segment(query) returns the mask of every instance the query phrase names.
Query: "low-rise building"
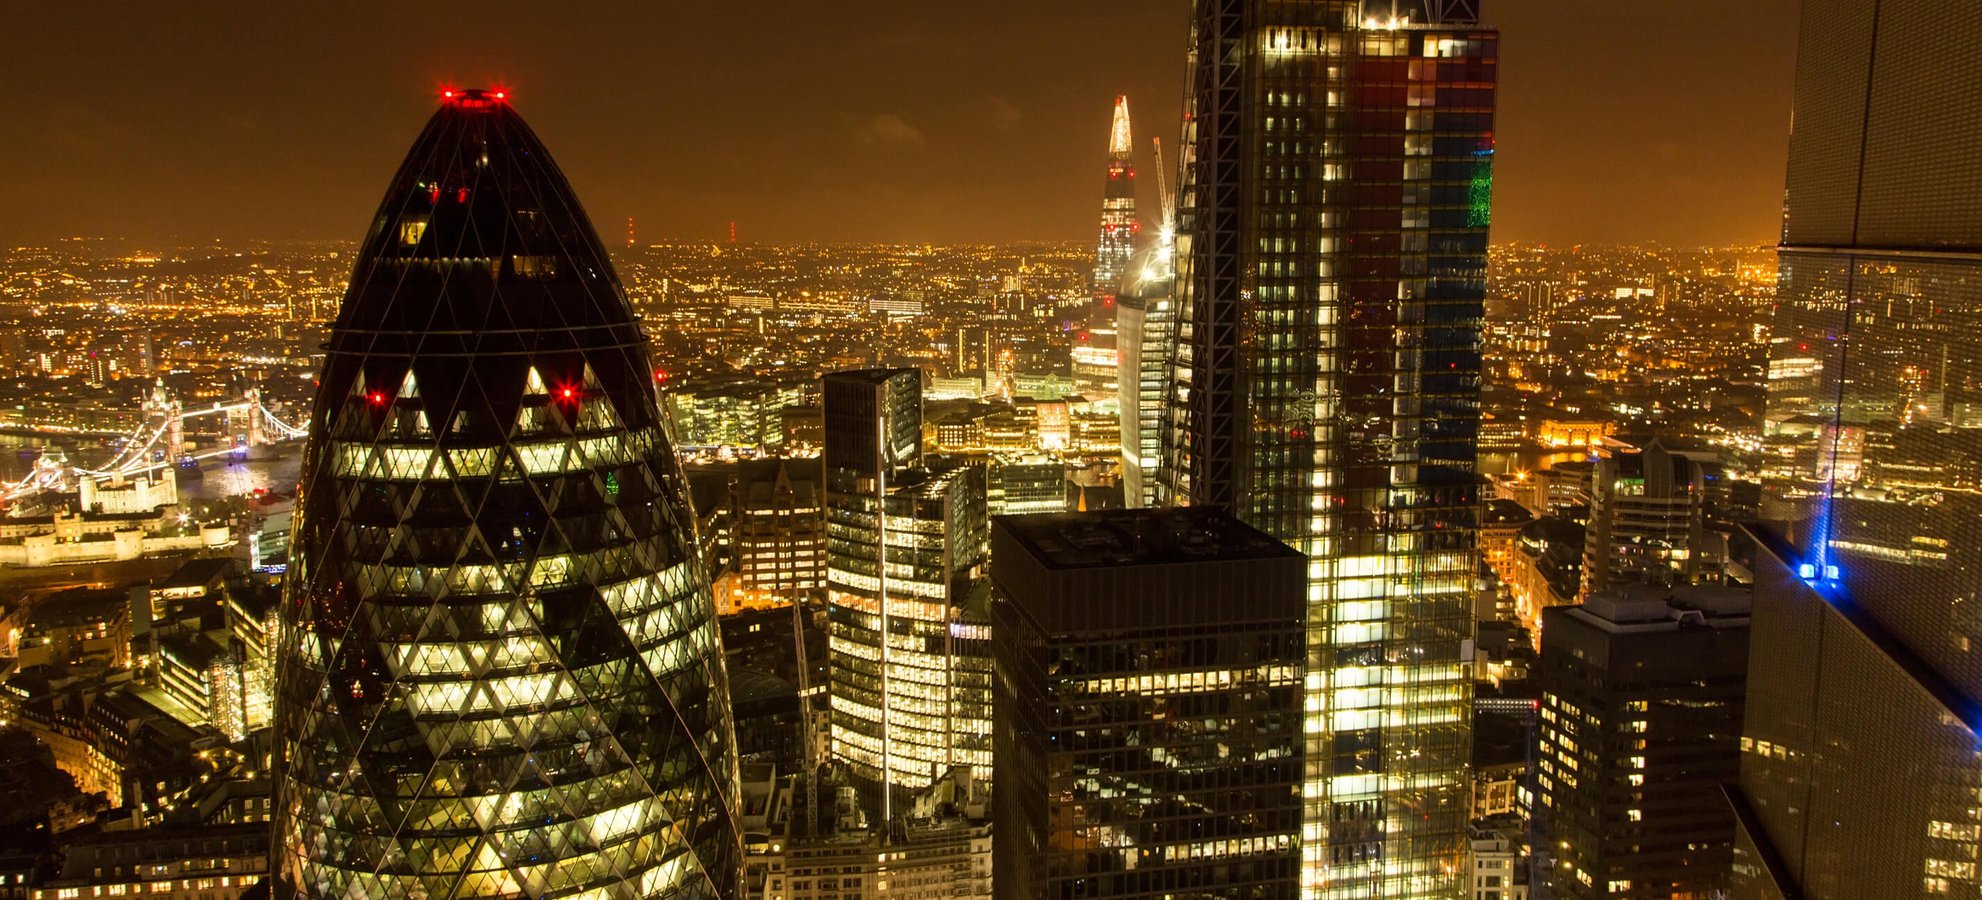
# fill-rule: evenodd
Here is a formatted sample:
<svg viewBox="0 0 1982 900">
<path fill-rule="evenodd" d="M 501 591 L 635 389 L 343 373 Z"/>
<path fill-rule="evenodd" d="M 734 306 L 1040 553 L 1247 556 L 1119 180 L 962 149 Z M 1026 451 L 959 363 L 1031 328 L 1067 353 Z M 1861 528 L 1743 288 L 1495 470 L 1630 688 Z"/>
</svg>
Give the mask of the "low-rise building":
<svg viewBox="0 0 1982 900">
<path fill-rule="evenodd" d="M 1518 841 L 1501 832 L 1476 829 L 1470 834 L 1468 900 L 1528 900 L 1529 886 L 1522 877 L 1525 867 Z"/>
<path fill-rule="evenodd" d="M 145 477 L 101 482 L 84 475 L 73 494 L 47 493 L 35 496 L 34 502 L 16 505 L 0 521 L 0 565 L 29 567 L 135 559 L 162 554 L 220 549 L 233 544 L 233 532 L 227 525 L 189 523 L 180 513 L 175 476 L 169 467 L 156 479 Z"/>
<path fill-rule="evenodd" d="M 32 900 L 78 900 L 103 897 L 142 897 L 146 900 L 236 900 L 261 883 L 268 871 L 269 831 L 265 824 L 178 826 L 108 832 L 79 839 L 67 845 L 58 874 L 33 889 Z"/>
<path fill-rule="evenodd" d="M 909 813 L 881 828 L 868 826 L 852 786 L 833 782 L 830 768 L 823 783 L 801 776 L 773 781 L 762 778 L 754 790 L 747 770 L 743 794 L 747 876 L 752 897 L 768 900 L 989 900 L 991 895 L 993 836 L 985 798 L 965 767 L 959 767 L 916 797 Z"/>
<path fill-rule="evenodd" d="M 96 663 L 111 669 L 123 669 L 131 666 L 132 617 L 134 613 L 129 594 L 123 591 L 80 588 L 55 594 L 37 603 L 26 615 L 19 637 L 14 641 L 19 668 L 26 669 L 42 666 L 59 667 Z"/>
<path fill-rule="evenodd" d="M 1566 518 L 1544 516 L 1522 526 L 1516 537 L 1515 552 L 1510 556 L 1509 571 L 1504 578 L 1512 599 L 1516 620 L 1538 641 L 1544 610 L 1576 601 L 1580 590 L 1585 531 L 1583 526 Z"/>
</svg>

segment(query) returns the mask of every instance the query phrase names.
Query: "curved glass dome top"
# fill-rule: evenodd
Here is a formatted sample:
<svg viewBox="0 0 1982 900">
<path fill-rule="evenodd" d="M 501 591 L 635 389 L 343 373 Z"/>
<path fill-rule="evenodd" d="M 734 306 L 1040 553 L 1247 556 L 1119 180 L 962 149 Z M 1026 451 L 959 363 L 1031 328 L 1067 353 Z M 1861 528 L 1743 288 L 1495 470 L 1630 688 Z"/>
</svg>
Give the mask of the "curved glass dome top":
<svg viewBox="0 0 1982 900">
<path fill-rule="evenodd" d="M 740 877 L 740 840 L 733 813 L 737 769 L 720 650 L 706 576 L 700 571 L 678 466 L 664 433 L 647 346 L 595 232 L 548 153 L 500 92 L 452 91 L 409 152 L 373 220 L 329 341 L 304 462 L 283 620 L 276 744 L 276 871 L 285 886 L 311 897 L 734 897 Z"/>
</svg>

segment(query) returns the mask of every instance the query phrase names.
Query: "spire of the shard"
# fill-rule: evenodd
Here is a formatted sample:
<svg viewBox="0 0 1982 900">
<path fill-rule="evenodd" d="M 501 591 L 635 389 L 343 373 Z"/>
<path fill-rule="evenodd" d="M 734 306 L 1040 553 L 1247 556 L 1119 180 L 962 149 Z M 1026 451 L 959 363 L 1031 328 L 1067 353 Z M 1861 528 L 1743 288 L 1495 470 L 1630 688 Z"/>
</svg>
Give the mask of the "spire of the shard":
<svg viewBox="0 0 1982 900">
<path fill-rule="evenodd" d="M 1132 141 L 1127 99 L 1125 95 L 1118 95 L 1114 108 L 1109 147 L 1110 160 L 1129 160 L 1132 154 Z"/>
</svg>

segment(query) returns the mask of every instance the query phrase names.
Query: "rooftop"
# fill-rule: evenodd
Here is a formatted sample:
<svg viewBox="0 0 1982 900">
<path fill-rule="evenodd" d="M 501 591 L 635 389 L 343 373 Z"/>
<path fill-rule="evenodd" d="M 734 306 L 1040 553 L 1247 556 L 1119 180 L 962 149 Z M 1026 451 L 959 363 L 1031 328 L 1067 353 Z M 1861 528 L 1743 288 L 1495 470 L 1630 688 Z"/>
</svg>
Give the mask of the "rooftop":
<svg viewBox="0 0 1982 900">
<path fill-rule="evenodd" d="M 189 559 L 165 579 L 154 585 L 155 588 L 170 588 L 193 587 L 215 584 L 225 577 L 234 562 L 229 558 L 219 557 Z"/>
<path fill-rule="evenodd" d="M 75 588 L 54 595 L 35 607 L 28 618 L 30 627 L 44 629 L 94 625 L 103 621 L 122 618 L 128 620 L 129 596 L 125 591 Z"/>
<path fill-rule="evenodd" d="M 1521 524 L 1534 520 L 1534 515 L 1518 502 L 1503 498 L 1494 498 L 1487 500 L 1484 515 L 1484 521 L 1489 524 Z"/>
<path fill-rule="evenodd" d="M 1682 627 L 1740 627 L 1748 623 L 1752 607 L 1752 594 L 1748 588 L 1716 585 L 1698 585 L 1667 587 L 1645 584 L 1630 584 L 1595 592 L 1581 606 L 1565 607 L 1565 614 L 1610 633 L 1633 633 L 1651 631 L 1677 630 Z"/>
<path fill-rule="evenodd" d="M 1110 566 L 1162 565 L 1194 561 L 1299 558 L 1299 552 L 1215 508 L 1186 508 L 1162 509 L 1116 509 L 1083 513 L 1057 513 L 995 517 L 994 526 L 1005 530 L 1049 569 L 1067 569 Z"/>
<path fill-rule="evenodd" d="M 872 368 L 868 369 L 835 371 L 827 373 L 823 376 L 824 380 L 831 382 L 847 382 L 873 384 L 878 385 L 905 373 L 913 373 L 919 384 L 920 370 L 912 368 Z"/>
</svg>

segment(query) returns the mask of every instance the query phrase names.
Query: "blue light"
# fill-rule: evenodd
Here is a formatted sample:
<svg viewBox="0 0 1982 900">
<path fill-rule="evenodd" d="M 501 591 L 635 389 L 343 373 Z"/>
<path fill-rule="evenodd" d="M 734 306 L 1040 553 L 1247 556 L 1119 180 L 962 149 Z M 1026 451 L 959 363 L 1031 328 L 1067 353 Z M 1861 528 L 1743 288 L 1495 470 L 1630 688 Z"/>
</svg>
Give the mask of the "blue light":
<svg viewBox="0 0 1982 900">
<path fill-rule="evenodd" d="M 1797 573 L 1799 578 L 1806 580 L 1813 580 L 1816 576 L 1816 565 L 1809 563 L 1803 563 L 1798 566 Z"/>
<path fill-rule="evenodd" d="M 1831 581 L 1835 581 L 1839 579 L 1840 575 L 1840 571 L 1837 565 L 1832 564 L 1824 566 L 1825 579 Z"/>
</svg>

